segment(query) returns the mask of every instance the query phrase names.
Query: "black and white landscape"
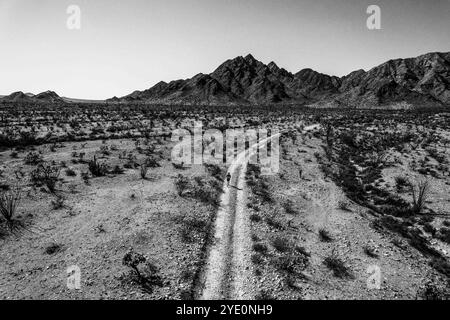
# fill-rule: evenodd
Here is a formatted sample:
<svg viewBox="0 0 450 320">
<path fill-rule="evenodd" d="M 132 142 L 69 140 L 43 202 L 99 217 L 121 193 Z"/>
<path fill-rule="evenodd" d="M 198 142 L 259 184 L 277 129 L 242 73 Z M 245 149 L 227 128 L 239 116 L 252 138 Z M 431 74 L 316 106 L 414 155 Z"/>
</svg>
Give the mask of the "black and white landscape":
<svg viewBox="0 0 450 320">
<path fill-rule="evenodd" d="M 49 1 L 43 3 L 7 1 L 0 5 L 2 21 L 0 35 L 11 42 L 0 51 L 0 62 L 5 75 L 0 82 L 0 219 L 0 299 L 275 300 L 411 300 L 418 299 L 449 300 L 450 292 L 450 93 L 449 2 L 437 0 L 432 10 L 416 1 L 381 1 L 375 6 L 355 1 L 282 1 L 278 4 L 268 1 L 130 1 L 126 4 Z"/>
</svg>

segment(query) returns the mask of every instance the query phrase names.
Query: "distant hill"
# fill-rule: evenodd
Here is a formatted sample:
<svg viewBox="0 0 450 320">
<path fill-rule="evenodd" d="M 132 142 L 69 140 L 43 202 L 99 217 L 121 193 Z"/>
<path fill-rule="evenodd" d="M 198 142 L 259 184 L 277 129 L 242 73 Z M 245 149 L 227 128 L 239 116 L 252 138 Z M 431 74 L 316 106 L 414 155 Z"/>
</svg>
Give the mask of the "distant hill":
<svg viewBox="0 0 450 320">
<path fill-rule="evenodd" d="M 18 91 L 6 96 L 4 96 L 0 99 L 1 101 L 20 102 L 47 102 L 49 103 L 64 102 L 64 101 L 59 95 L 52 91 L 47 91 L 34 95 L 31 93 L 24 93 L 20 91 Z"/>
<path fill-rule="evenodd" d="M 136 91 L 124 97 L 107 99 L 108 103 L 124 103 L 131 102 L 154 103 L 215 104 L 303 104 L 315 106 L 324 105 L 335 106 L 368 107 L 404 105 L 415 106 L 450 106 L 450 53 L 441 53 L 433 52 L 414 58 L 390 60 L 368 71 L 358 70 L 343 77 L 330 76 L 310 69 L 304 69 L 294 74 L 277 66 L 273 61 L 267 65 L 257 60 L 250 54 L 244 57 L 240 56 L 226 61 L 210 74 L 199 74 L 190 79 L 161 82 L 144 91 Z"/>
</svg>

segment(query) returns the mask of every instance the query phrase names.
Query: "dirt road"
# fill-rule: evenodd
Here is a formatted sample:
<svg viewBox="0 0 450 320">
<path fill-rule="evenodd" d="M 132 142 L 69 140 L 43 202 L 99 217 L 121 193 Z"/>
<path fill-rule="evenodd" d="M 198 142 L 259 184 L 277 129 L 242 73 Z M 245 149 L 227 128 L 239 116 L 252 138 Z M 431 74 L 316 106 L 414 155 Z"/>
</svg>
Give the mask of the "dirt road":
<svg viewBox="0 0 450 320">
<path fill-rule="evenodd" d="M 200 299 L 209 300 L 216 299 L 253 299 L 254 294 L 251 271 L 251 242 L 250 221 L 245 212 L 245 175 L 249 158 L 256 153 L 258 147 L 279 136 L 281 132 L 251 146 L 247 152 L 241 152 L 227 170 L 231 175 L 230 187 L 225 181 L 215 224 L 214 240 L 210 249 L 204 277 L 204 284 Z M 318 127 L 317 124 L 304 127 L 304 131 L 310 131 Z"/>
</svg>

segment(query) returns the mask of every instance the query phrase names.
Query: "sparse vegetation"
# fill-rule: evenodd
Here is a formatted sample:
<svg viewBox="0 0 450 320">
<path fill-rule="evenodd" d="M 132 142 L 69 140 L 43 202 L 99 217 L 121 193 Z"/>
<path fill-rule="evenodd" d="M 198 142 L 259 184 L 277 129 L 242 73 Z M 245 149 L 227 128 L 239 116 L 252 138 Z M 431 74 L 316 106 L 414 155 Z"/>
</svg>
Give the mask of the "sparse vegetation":
<svg viewBox="0 0 450 320">
<path fill-rule="evenodd" d="M 319 236 L 321 241 L 326 242 L 331 242 L 333 241 L 333 237 L 331 235 L 329 231 L 324 228 L 320 228 L 319 231 Z"/>
<path fill-rule="evenodd" d="M 323 262 L 326 267 L 331 270 L 332 270 L 334 275 L 339 278 L 346 279 L 352 279 L 355 277 L 354 276 L 350 270 L 346 265 L 344 261 L 340 259 L 334 251 L 333 252 L 330 256 L 329 256 L 325 258 Z"/>
<path fill-rule="evenodd" d="M 35 186 L 41 186 L 45 185 L 51 193 L 55 193 L 56 189 L 56 184 L 57 184 L 61 169 L 59 167 L 48 164 L 39 164 L 37 168 L 31 172 L 31 180 Z"/>
<path fill-rule="evenodd" d="M 415 184 L 416 185 L 411 186 L 412 202 L 412 212 L 415 214 L 419 214 L 423 212 L 425 205 L 426 202 L 429 195 L 430 189 L 429 181 L 427 180 L 423 180 L 425 181 L 420 181 Z"/>
<path fill-rule="evenodd" d="M 0 192 L 0 212 L 10 230 L 13 230 L 16 224 L 15 221 L 16 212 L 21 199 L 21 191 L 19 187 L 15 187 L 5 191 Z"/>
<path fill-rule="evenodd" d="M 132 281 L 136 283 L 142 287 L 146 292 L 152 292 L 155 285 L 156 286 L 162 286 L 163 284 L 161 276 L 159 274 L 159 269 L 156 265 L 149 261 L 148 261 L 147 257 L 140 253 L 135 252 L 134 250 L 130 249 L 124 256 L 122 260 L 122 264 L 130 268 L 132 272 L 130 276 Z"/>
<path fill-rule="evenodd" d="M 96 157 L 94 155 L 94 158 L 88 162 L 88 166 L 89 170 L 94 177 L 98 177 L 105 176 L 108 172 L 108 168 L 106 164 L 98 162 Z"/>
</svg>

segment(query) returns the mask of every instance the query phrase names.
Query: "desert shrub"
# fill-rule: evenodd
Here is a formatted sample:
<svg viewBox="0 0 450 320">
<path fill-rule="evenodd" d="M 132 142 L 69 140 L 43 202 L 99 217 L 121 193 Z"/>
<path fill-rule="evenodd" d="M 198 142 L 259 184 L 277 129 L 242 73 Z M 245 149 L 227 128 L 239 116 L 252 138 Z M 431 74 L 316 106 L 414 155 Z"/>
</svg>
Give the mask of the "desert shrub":
<svg viewBox="0 0 450 320">
<path fill-rule="evenodd" d="M 429 195 L 430 190 L 430 186 L 428 180 L 424 180 L 418 182 L 410 187 L 411 192 L 412 196 L 412 213 L 414 214 L 418 214 L 422 213 Z"/>
<path fill-rule="evenodd" d="M 450 244 L 450 228 L 446 228 L 444 227 L 440 229 L 436 235 L 437 238 L 445 242 Z"/>
<path fill-rule="evenodd" d="M 202 202 L 207 204 L 216 206 L 220 203 L 218 197 L 220 192 L 217 187 L 218 186 L 214 186 L 211 182 L 209 182 L 204 184 L 197 183 L 199 184 L 195 185 L 191 196 L 194 198 L 198 199 Z"/>
<path fill-rule="evenodd" d="M 47 164 L 40 164 L 37 168 L 30 173 L 32 183 L 36 186 L 40 186 L 45 185 L 51 193 L 55 193 L 56 184 L 58 180 L 61 168 Z"/>
<path fill-rule="evenodd" d="M 307 251 L 307 249 L 301 246 L 296 246 L 295 249 L 296 252 L 301 254 L 302 255 L 306 257 L 310 257 L 311 255 L 311 253 Z"/>
<path fill-rule="evenodd" d="M 52 255 L 59 252 L 63 249 L 63 246 L 61 244 L 55 243 L 53 243 L 51 244 L 45 248 L 44 252 L 49 255 Z"/>
<path fill-rule="evenodd" d="M 374 258 L 378 258 L 378 255 L 374 248 L 370 246 L 364 246 L 364 251 L 367 256 Z"/>
<path fill-rule="evenodd" d="M 268 249 L 266 245 L 262 243 L 256 243 L 254 244 L 253 245 L 253 250 L 256 252 L 264 254 L 268 251 Z"/>
<path fill-rule="evenodd" d="M 285 252 L 289 251 L 290 247 L 290 243 L 288 239 L 279 236 L 274 239 L 273 238 L 272 244 L 275 249 L 280 252 Z"/>
<path fill-rule="evenodd" d="M 184 162 L 178 163 L 172 162 L 173 167 L 176 169 L 184 169 Z"/>
<path fill-rule="evenodd" d="M 115 165 L 113 169 L 111 170 L 111 174 L 118 175 L 119 175 L 124 173 L 124 169 L 120 166 L 119 165 Z"/>
<path fill-rule="evenodd" d="M 51 201 L 51 203 L 53 210 L 57 210 L 62 209 L 65 205 L 65 198 L 61 196 L 57 196 L 54 200 Z"/>
<path fill-rule="evenodd" d="M 94 157 L 94 158 L 88 162 L 88 166 L 89 170 L 93 176 L 97 177 L 104 176 L 108 173 L 108 168 L 106 164 L 100 163 L 97 160 L 95 156 Z"/>
<path fill-rule="evenodd" d="M 253 177 L 259 178 L 259 177 L 261 173 L 261 169 L 258 165 L 250 163 L 249 163 L 247 167 L 246 177 L 255 176 Z"/>
<path fill-rule="evenodd" d="M 43 158 L 42 157 L 39 153 L 35 152 L 31 152 L 27 154 L 24 159 L 24 163 L 28 165 L 37 165 L 43 162 Z"/>
<path fill-rule="evenodd" d="M 350 208 L 349 203 L 346 201 L 340 200 L 338 203 L 338 207 L 340 210 L 347 211 L 351 211 Z"/>
<path fill-rule="evenodd" d="M 154 157 L 147 157 L 145 160 L 145 165 L 146 163 L 147 167 L 152 168 L 161 167 L 161 166 Z"/>
<path fill-rule="evenodd" d="M 191 243 L 195 241 L 196 237 L 199 239 L 203 239 L 202 235 L 204 235 L 207 231 L 207 222 L 197 218 L 184 218 L 180 229 L 180 234 L 183 242 L 186 243 Z"/>
<path fill-rule="evenodd" d="M 261 221 L 261 217 L 257 214 L 251 214 L 250 216 L 250 220 L 253 222 L 257 222 Z"/>
<path fill-rule="evenodd" d="M 188 269 L 186 269 L 182 271 L 180 275 L 180 279 L 183 281 L 188 282 L 193 280 L 195 276 L 195 271 Z"/>
<path fill-rule="evenodd" d="M 330 256 L 326 257 L 323 262 L 326 267 L 333 271 L 333 273 L 336 277 L 344 279 L 353 279 L 354 277 L 352 273 L 348 267 L 346 265 L 344 261 L 343 261 L 333 252 Z"/>
<path fill-rule="evenodd" d="M 81 177 L 83 181 L 86 185 L 89 185 L 90 184 L 89 177 L 90 179 L 89 173 L 85 172 L 82 172 L 81 175 Z"/>
<path fill-rule="evenodd" d="M 139 168 L 139 171 L 141 179 L 145 179 L 148 171 L 148 167 L 146 163 L 145 162 L 141 164 Z"/>
<path fill-rule="evenodd" d="M 75 170 L 72 168 L 67 168 L 65 171 L 65 172 L 67 176 L 71 176 L 73 177 L 77 175 Z"/>
<path fill-rule="evenodd" d="M 262 255 L 257 253 L 255 253 L 251 255 L 251 260 L 253 264 L 258 265 L 262 264 L 264 261 L 264 259 Z"/>
<path fill-rule="evenodd" d="M 319 231 L 319 237 L 321 241 L 326 242 L 331 242 L 333 241 L 333 237 L 331 235 L 329 231 L 324 228 L 320 228 Z"/>
<path fill-rule="evenodd" d="M 259 212 L 260 210 L 260 209 L 259 205 L 257 201 L 252 201 L 246 204 L 247 207 L 254 210 L 255 212 Z"/>
<path fill-rule="evenodd" d="M 222 170 L 218 165 L 214 164 L 205 164 L 206 169 L 211 176 L 219 180 L 223 180 L 222 175 Z"/>
<path fill-rule="evenodd" d="M 286 213 L 289 214 L 293 215 L 297 214 L 297 211 L 295 209 L 293 204 L 291 200 L 288 200 L 283 203 L 283 207 Z"/>
<path fill-rule="evenodd" d="M 406 177 L 402 176 L 396 176 L 395 178 L 396 188 L 398 192 L 402 192 L 406 187 L 410 186 L 410 182 L 409 181 Z"/>
<path fill-rule="evenodd" d="M 297 274 L 304 270 L 308 263 L 308 259 L 306 257 L 293 253 L 285 254 L 281 256 L 277 256 L 272 258 L 271 262 L 274 267 L 280 272 L 287 274 Z"/>
<path fill-rule="evenodd" d="M 263 203 L 272 203 L 273 199 L 271 194 L 269 190 L 269 184 L 265 180 L 260 178 L 256 180 L 256 184 L 252 186 L 250 185 L 251 188 L 253 193 L 260 198 Z"/>
<path fill-rule="evenodd" d="M 190 185 L 188 178 L 180 174 L 179 174 L 175 180 L 175 186 L 177 190 L 178 195 L 183 196 L 186 191 Z"/>
<path fill-rule="evenodd" d="M 272 203 L 273 199 L 269 189 L 269 185 L 266 179 L 261 177 L 261 170 L 259 166 L 254 164 L 248 164 L 246 174 L 246 181 L 252 192 L 255 195 L 264 203 Z"/>
<path fill-rule="evenodd" d="M 283 228 L 283 224 L 274 217 L 270 216 L 265 218 L 266 222 L 270 227 L 280 230 L 284 229 Z"/>
<path fill-rule="evenodd" d="M 100 149 L 100 153 L 106 156 L 110 155 L 110 152 L 108 146 L 101 146 Z M 105 143 L 104 141 L 103 143 Z"/>
<path fill-rule="evenodd" d="M 219 203 L 219 197 L 221 190 L 221 184 L 215 179 L 206 179 L 200 176 L 197 176 L 192 179 L 195 181 L 191 181 L 186 177 L 180 174 L 179 174 L 175 181 L 175 186 L 179 195 L 182 196 L 186 196 L 197 199 L 204 203 L 211 205 L 217 206 Z"/>
<path fill-rule="evenodd" d="M 162 280 L 159 274 L 159 268 L 148 260 L 147 257 L 140 253 L 135 252 L 133 249 L 130 249 L 124 256 L 122 260 L 122 264 L 130 268 L 132 280 L 141 286 L 145 291 L 149 292 L 153 291 L 154 286 L 162 286 L 163 284 Z"/>
<path fill-rule="evenodd" d="M 14 218 L 16 214 L 16 211 L 21 199 L 21 190 L 18 186 L 14 188 L 10 188 L 10 190 L 1 192 L 0 195 L 0 212 L 2 216 L 5 220 L 11 231 L 15 227 L 15 222 Z"/>
</svg>

